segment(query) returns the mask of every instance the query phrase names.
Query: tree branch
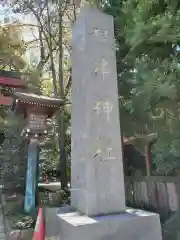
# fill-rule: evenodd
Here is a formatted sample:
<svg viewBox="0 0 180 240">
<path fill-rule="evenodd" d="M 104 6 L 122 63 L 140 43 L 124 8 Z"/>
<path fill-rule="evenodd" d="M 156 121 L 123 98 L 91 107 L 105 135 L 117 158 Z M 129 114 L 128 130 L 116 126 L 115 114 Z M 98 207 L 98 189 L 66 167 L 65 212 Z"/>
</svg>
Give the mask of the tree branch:
<svg viewBox="0 0 180 240">
<path fill-rule="evenodd" d="M 65 89 L 65 98 L 67 96 L 72 84 L 72 69 L 70 69 L 70 73 L 69 77 L 68 82 Z"/>
</svg>

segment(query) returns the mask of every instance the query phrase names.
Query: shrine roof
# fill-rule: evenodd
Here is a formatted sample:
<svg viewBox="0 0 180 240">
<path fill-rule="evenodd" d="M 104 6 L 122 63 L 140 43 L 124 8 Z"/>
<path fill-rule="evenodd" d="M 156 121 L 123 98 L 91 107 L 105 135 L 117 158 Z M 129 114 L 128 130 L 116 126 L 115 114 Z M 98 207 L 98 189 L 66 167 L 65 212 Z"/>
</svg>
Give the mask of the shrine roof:
<svg viewBox="0 0 180 240">
<path fill-rule="evenodd" d="M 0 76 L 8 77 L 17 78 L 21 78 L 21 73 L 20 72 L 12 71 L 0 70 Z"/>
<path fill-rule="evenodd" d="M 62 99 L 49 97 L 47 96 L 34 94 L 30 93 L 16 92 L 14 93 L 14 97 L 20 101 L 20 102 L 30 104 L 36 103 L 38 105 L 53 107 L 58 107 L 64 103 L 64 101 Z"/>
<path fill-rule="evenodd" d="M 9 106 L 11 106 L 13 101 L 12 97 L 6 96 L 4 96 L 0 94 L 0 105 Z"/>
<path fill-rule="evenodd" d="M 154 140 L 157 139 L 157 135 L 156 133 L 153 133 L 145 135 L 141 135 L 134 137 L 124 137 L 123 135 L 123 143 L 125 146 L 128 145 L 136 145 L 137 141 L 142 142 L 145 144 L 149 143 Z"/>
<path fill-rule="evenodd" d="M 134 137 L 133 139 L 133 137 L 127 138 L 128 137 L 123 137 L 123 143 L 124 145 L 128 145 L 133 144 Z"/>
<path fill-rule="evenodd" d="M 0 85 L 7 86 L 14 88 L 25 88 L 27 87 L 25 83 L 22 78 L 21 73 L 13 71 L 8 71 L 0 70 Z"/>
</svg>

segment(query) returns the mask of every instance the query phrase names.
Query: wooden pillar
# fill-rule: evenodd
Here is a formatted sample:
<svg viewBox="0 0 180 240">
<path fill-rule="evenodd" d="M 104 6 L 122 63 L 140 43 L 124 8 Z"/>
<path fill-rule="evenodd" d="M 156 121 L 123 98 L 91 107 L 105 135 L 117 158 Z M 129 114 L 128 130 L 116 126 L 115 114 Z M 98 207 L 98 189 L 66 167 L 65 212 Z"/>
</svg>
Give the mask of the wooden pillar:
<svg viewBox="0 0 180 240">
<path fill-rule="evenodd" d="M 147 143 L 145 147 L 145 151 L 146 165 L 146 170 L 147 176 L 151 176 L 152 172 L 152 151 L 153 143 L 154 145 L 157 139 L 155 138 L 153 139 L 148 142 Z"/>
<path fill-rule="evenodd" d="M 123 160 L 124 158 L 124 142 L 122 134 L 121 137 L 121 142 L 122 154 Z"/>
<path fill-rule="evenodd" d="M 145 152 L 146 166 L 146 172 L 147 176 L 151 176 L 151 170 L 152 156 L 151 152 L 152 146 L 152 144 L 151 143 L 147 143 L 145 146 Z"/>
</svg>

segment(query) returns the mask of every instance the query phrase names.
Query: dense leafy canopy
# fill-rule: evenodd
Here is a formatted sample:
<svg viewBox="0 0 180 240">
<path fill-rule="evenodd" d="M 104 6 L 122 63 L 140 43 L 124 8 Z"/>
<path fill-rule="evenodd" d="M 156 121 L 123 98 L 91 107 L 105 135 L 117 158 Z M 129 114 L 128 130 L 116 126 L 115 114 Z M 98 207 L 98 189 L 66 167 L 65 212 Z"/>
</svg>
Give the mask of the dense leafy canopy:
<svg viewBox="0 0 180 240">
<path fill-rule="evenodd" d="M 179 1 L 162 1 L 160 0 L 146 1 L 129 0 L 125 1 L 113 0 L 105 7 L 105 11 L 115 16 L 115 32 L 118 49 L 117 54 L 117 61 L 118 77 L 120 100 L 121 124 L 123 133 L 127 136 L 133 136 L 146 135 L 152 133 L 157 133 L 157 141 L 153 149 L 154 160 L 157 166 L 157 170 L 162 173 L 167 173 L 176 167 L 180 167 L 180 153 L 179 148 L 180 138 L 179 115 L 179 107 L 180 101 L 179 97 L 180 79 L 179 59 L 180 55 L 179 49 L 180 37 L 180 14 L 180 5 Z"/>
</svg>

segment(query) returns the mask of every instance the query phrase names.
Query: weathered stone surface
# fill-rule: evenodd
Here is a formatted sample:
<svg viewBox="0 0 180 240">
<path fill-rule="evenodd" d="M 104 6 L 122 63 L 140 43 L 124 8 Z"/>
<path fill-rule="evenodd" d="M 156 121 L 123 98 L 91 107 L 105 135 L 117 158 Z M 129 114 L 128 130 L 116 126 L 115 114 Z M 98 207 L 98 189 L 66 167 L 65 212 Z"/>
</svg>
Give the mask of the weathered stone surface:
<svg viewBox="0 0 180 240">
<path fill-rule="evenodd" d="M 68 207 L 66 208 L 61 208 L 58 216 L 60 221 L 59 234 L 59 240 L 79 240 L 83 239 L 90 240 L 162 240 L 161 233 L 161 228 L 160 223 L 159 216 L 156 214 L 134 209 L 127 209 L 126 212 L 114 215 L 110 215 L 93 217 L 89 217 L 85 215 L 79 214 Z"/>
<path fill-rule="evenodd" d="M 26 229 L 22 230 L 15 230 L 11 231 L 7 239 L 10 240 L 32 240 L 33 234 L 33 229 Z"/>
<path fill-rule="evenodd" d="M 72 189 L 71 196 L 71 205 L 78 210 L 88 215 L 106 214 L 124 211 L 125 207 L 124 178 L 123 171 L 121 145 L 121 139 L 119 117 L 117 83 L 116 62 L 114 44 L 114 29 L 112 16 L 107 15 L 95 9 L 89 9 L 81 14 L 75 25 L 73 30 L 72 71 L 72 154 L 71 185 Z"/>
<path fill-rule="evenodd" d="M 54 240 L 59 239 L 58 236 L 60 234 L 59 229 L 59 223 L 58 219 L 57 214 L 59 208 L 52 208 L 48 207 L 50 208 L 45 208 L 45 217 L 46 233 L 46 240 Z"/>
<path fill-rule="evenodd" d="M 0 240 L 4 240 L 5 238 L 4 228 L 3 217 L 1 213 L 0 214 Z"/>
</svg>

